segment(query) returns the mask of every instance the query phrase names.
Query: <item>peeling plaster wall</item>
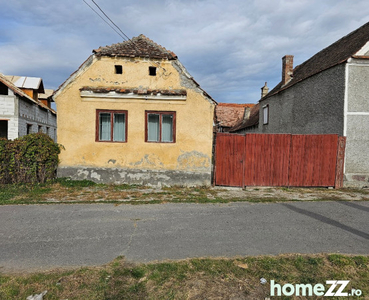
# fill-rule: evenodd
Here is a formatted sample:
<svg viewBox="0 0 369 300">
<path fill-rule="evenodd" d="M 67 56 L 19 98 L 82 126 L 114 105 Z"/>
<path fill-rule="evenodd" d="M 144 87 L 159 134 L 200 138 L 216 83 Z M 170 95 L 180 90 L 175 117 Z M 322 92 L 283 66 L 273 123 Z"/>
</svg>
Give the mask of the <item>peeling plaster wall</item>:
<svg viewBox="0 0 369 300">
<path fill-rule="evenodd" d="M 134 184 L 159 187 L 177 185 L 190 187 L 193 186 L 205 186 L 210 184 L 211 180 L 211 174 L 207 173 L 191 172 L 171 170 L 161 170 L 139 169 L 104 168 L 71 167 L 59 167 L 58 172 L 58 177 L 69 177 L 75 180 L 83 180 L 85 179 L 93 181 L 97 183 L 122 184 Z"/>
<path fill-rule="evenodd" d="M 215 105 L 194 82 L 181 64 L 176 61 L 151 61 L 147 59 L 114 58 L 104 57 L 100 58 L 92 57 L 73 75 L 67 80 L 66 84 L 54 97 L 58 112 L 58 143 L 62 144 L 65 148 L 60 155 L 60 165 L 59 176 L 67 175 L 72 177 L 81 178 L 86 170 L 88 178 L 96 181 L 111 182 L 133 182 L 138 181 L 157 185 L 160 181 L 169 183 L 182 184 L 189 182 L 210 185 L 212 168 L 211 161 L 212 154 L 213 118 Z M 157 100 L 110 98 L 97 98 L 81 97 L 79 89 L 86 86 L 93 87 L 107 87 L 169 90 L 186 89 L 187 95 L 186 100 Z M 96 114 L 96 109 L 121 110 L 128 111 L 127 143 L 115 143 L 95 142 Z M 145 110 L 160 111 L 176 111 L 176 143 L 145 143 Z M 157 66 L 157 76 L 149 76 L 149 66 Z M 122 65 L 124 74 L 115 74 L 115 65 Z M 118 174 L 119 170 L 124 170 L 124 176 L 102 174 Z M 119 179 L 110 180 L 109 175 Z M 150 176 L 144 181 L 141 176 Z"/>
</svg>

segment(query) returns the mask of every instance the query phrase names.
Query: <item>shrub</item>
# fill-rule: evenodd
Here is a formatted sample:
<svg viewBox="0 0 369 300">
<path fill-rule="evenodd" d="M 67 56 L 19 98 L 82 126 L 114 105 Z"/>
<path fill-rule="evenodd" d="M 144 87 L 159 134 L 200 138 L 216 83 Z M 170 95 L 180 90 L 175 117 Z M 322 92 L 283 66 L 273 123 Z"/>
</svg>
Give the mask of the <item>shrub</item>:
<svg viewBox="0 0 369 300">
<path fill-rule="evenodd" d="M 10 160 L 10 154 L 9 147 L 10 149 L 10 144 L 8 140 L 3 138 L 0 138 L 0 183 L 6 183 L 10 181 L 10 173 L 8 168 Z"/>
<path fill-rule="evenodd" d="M 0 183 L 43 183 L 50 179 L 54 179 L 56 175 L 56 170 L 59 162 L 58 155 L 63 147 L 54 142 L 48 135 L 41 133 L 27 135 L 12 141 L 0 139 Z"/>
</svg>

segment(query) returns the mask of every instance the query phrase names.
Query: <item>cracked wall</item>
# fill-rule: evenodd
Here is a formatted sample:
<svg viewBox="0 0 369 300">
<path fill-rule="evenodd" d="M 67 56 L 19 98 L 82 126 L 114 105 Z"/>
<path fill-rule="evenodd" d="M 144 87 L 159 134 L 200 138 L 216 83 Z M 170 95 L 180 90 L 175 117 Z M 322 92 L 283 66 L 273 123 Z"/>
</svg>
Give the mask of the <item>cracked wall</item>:
<svg viewBox="0 0 369 300">
<path fill-rule="evenodd" d="M 181 64 L 175 61 L 151 61 L 147 59 L 115 58 L 106 57 L 98 58 L 92 57 L 66 81 L 66 86 L 55 95 L 58 113 L 58 142 L 65 147 L 60 156 L 59 176 L 67 175 L 73 178 L 86 178 L 99 182 L 125 182 L 130 183 L 196 185 L 211 184 L 212 164 L 211 166 L 213 130 L 213 119 L 215 104 L 193 80 Z M 97 98 L 82 96 L 80 91 L 83 87 L 160 90 L 186 90 L 186 97 L 178 100 L 158 100 L 103 97 Z M 96 142 L 96 112 L 98 110 L 127 110 L 127 143 Z M 145 143 L 145 114 L 146 110 L 176 112 L 176 143 Z M 148 70 L 150 66 L 157 66 L 157 76 L 149 76 Z M 115 74 L 114 65 L 122 65 L 123 74 Z"/>
</svg>

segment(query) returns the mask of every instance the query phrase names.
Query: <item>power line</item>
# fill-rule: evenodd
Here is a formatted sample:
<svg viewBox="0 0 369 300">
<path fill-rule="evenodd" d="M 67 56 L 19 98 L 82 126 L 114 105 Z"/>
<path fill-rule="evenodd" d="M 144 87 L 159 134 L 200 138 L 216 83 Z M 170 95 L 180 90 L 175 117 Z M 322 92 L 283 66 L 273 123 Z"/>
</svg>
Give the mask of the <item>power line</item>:
<svg viewBox="0 0 369 300">
<path fill-rule="evenodd" d="M 123 40 L 125 40 L 131 42 L 134 47 L 136 50 L 136 51 L 140 52 L 140 50 L 134 42 L 120 29 L 120 27 L 115 24 L 111 19 L 102 9 L 94 0 L 91 0 L 94 4 L 103 14 L 111 23 L 111 24 L 110 24 L 97 12 L 88 4 L 87 4 L 85 0 L 83 0 L 99 17 L 103 19 L 105 23 L 107 23 L 115 32 L 119 34 L 119 36 L 123 38 Z M 112 24 L 121 32 L 120 33 L 114 28 L 110 25 Z"/>
<path fill-rule="evenodd" d="M 120 27 L 117 26 L 109 17 L 100 7 L 94 0 L 92 0 L 92 1 L 98 8 L 106 17 L 124 36 L 131 42 L 138 52 L 140 52 L 140 51 L 136 44 L 121 30 Z"/>
<path fill-rule="evenodd" d="M 83 1 L 84 3 L 100 17 L 103 21 L 117 33 L 123 40 L 128 40 L 119 32 L 110 24 L 92 7 L 84 0 Z"/>
<path fill-rule="evenodd" d="M 131 39 L 115 24 L 109 17 L 100 7 L 94 0 L 91 1 L 97 6 L 97 7 L 106 17 L 123 35 L 129 40 Z"/>
</svg>

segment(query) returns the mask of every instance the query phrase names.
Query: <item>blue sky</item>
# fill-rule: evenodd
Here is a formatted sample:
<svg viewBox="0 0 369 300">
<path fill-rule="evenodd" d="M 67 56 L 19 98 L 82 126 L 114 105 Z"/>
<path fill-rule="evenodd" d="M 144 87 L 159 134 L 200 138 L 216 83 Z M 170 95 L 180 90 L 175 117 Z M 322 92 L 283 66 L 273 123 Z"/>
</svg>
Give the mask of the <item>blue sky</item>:
<svg viewBox="0 0 369 300">
<path fill-rule="evenodd" d="M 300 64 L 322 49 L 369 21 L 369 6 L 366 0 L 254 0 L 139 0 L 135 1 L 117 0 L 94 0 L 129 37 L 137 36 L 141 33 L 178 55 L 179 59 L 199 84 L 218 102 L 255 103 L 260 99 L 260 89 L 266 81 L 272 89 L 281 80 L 281 58 L 287 54 L 294 55 L 294 65 Z M 81 0 L 0 0 L 0 73 L 7 75 L 16 75 L 42 77 L 46 88 L 55 89 L 73 73 L 91 53 L 93 49 L 122 41 L 121 37 L 107 25 Z M 85 0 L 92 5 L 91 0 Z"/>
</svg>

